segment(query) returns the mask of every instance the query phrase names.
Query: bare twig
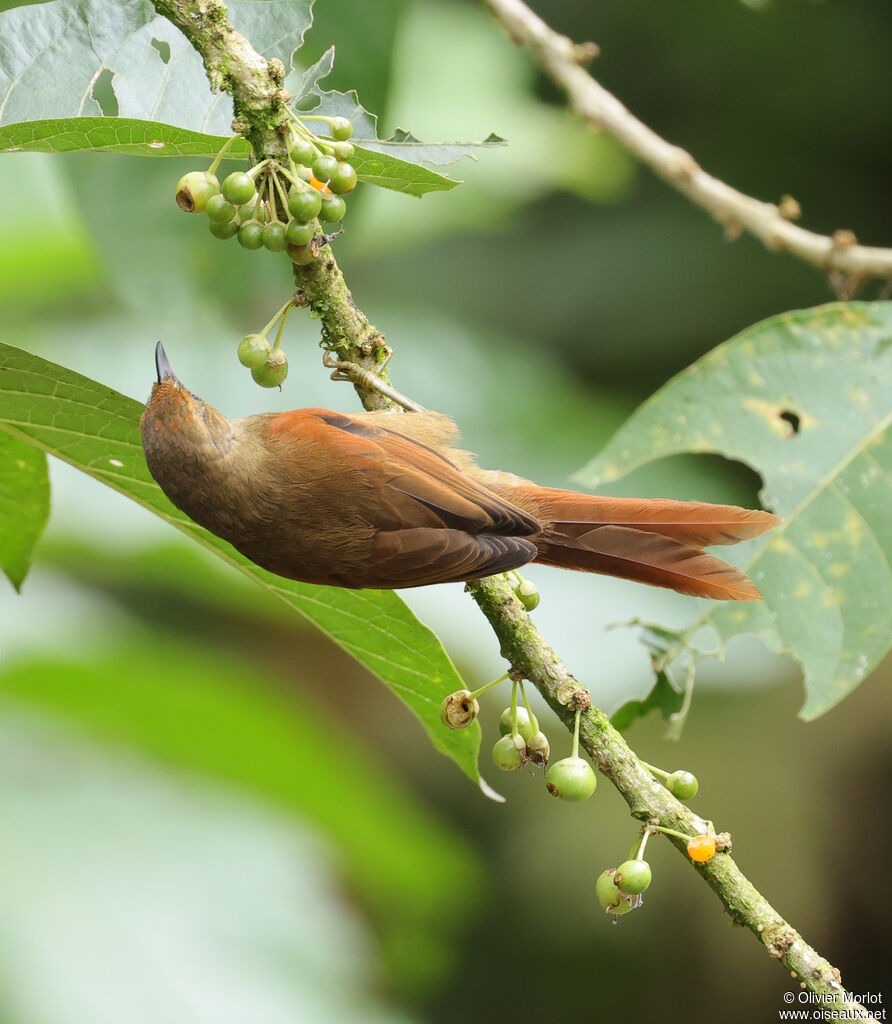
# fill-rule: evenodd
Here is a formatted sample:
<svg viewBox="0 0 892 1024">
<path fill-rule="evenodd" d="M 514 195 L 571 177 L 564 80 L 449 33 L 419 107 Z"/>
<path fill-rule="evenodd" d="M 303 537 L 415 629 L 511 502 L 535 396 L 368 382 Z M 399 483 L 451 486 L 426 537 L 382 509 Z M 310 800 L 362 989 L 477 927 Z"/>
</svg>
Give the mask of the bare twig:
<svg viewBox="0 0 892 1024">
<path fill-rule="evenodd" d="M 760 240 L 771 251 L 786 251 L 813 265 L 848 279 L 844 286 L 850 292 L 869 277 L 892 278 L 892 249 L 859 245 L 852 231 L 842 230 L 826 237 L 790 223 L 799 216 L 799 204 L 788 195 L 775 205 L 748 196 L 705 172 L 687 151 L 664 140 L 629 111 L 616 97 L 606 90 L 582 66 L 591 52 L 550 28 L 521 0 L 484 0 L 496 19 L 505 27 L 515 42 L 527 48 L 550 78 L 566 91 L 572 109 L 594 128 L 608 131 L 635 157 L 724 226 L 730 238 L 745 230 Z"/>
</svg>

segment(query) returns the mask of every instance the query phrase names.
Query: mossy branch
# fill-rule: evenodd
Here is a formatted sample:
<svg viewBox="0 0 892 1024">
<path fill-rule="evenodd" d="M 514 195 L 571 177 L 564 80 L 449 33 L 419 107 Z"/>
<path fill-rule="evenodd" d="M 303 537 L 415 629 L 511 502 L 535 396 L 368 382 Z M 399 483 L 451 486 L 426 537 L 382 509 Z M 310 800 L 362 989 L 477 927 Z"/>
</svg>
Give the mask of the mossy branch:
<svg viewBox="0 0 892 1024">
<path fill-rule="evenodd" d="M 219 0 L 152 0 L 157 11 L 181 30 L 202 58 L 212 91 L 226 91 L 232 96 L 235 113 L 234 128 L 251 143 L 256 159 L 286 155 L 288 93 L 281 88 L 287 70 L 277 58 L 267 61 L 229 21 L 226 6 Z M 402 404 L 369 385 L 369 375 L 380 377 L 386 385 L 387 379 L 381 367 L 389 356 L 384 337 L 355 305 L 329 245 L 322 246 L 319 258 L 307 266 L 293 265 L 298 304 L 307 307 L 312 317 L 319 319 L 322 330 L 321 344 L 344 367 L 333 374 L 353 380 L 365 408 L 380 409 Z"/>
<path fill-rule="evenodd" d="M 515 676 L 530 680 L 565 726 L 572 731 L 577 708 L 582 710 L 580 740 L 597 767 L 616 787 L 628 803 L 633 816 L 643 822 L 657 823 L 689 835 L 705 832 L 707 824 L 656 782 L 602 711 L 592 705 L 590 695 L 548 645 L 514 593 L 505 575 L 468 583 L 467 590 L 485 615 Z M 203 58 L 212 86 L 231 92 L 239 119 L 258 156 L 275 156 L 281 143 L 276 130 L 281 114 L 278 84 L 267 63 L 231 25 L 219 0 L 154 0 L 156 8 L 185 33 Z M 294 268 L 299 302 L 321 323 L 323 347 L 343 365 L 341 376 L 352 380 L 365 409 L 410 407 L 414 405 L 375 376 L 389 355 L 383 336 L 355 304 L 334 257 L 326 247 L 311 266 Z M 693 866 L 715 891 L 733 921 L 752 930 L 769 952 L 795 974 L 796 984 L 827 999 L 846 999 L 839 972 L 806 943 L 742 874 L 730 854 L 722 852 L 706 864 Z M 867 1022 L 876 1019 L 854 1001 L 845 1005 Z M 668 839 L 684 852 L 682 840 Z"/>
<path fill-rule="evenodd" d="M 153 0 L 156 10 L 180 29 L 202 58 L 212 92 L 226 91 L 232 96 L 238 130 L 251 144 L 255 153 L 270 156 L 284 155 L 287 93 L 281 90 L 286 71 L 281 61 L 275 58 L 268 61 L 258 53 L 247 39 L 235 30 L 229 20 L 226 6 L 219 0 Z"/>
</svg>

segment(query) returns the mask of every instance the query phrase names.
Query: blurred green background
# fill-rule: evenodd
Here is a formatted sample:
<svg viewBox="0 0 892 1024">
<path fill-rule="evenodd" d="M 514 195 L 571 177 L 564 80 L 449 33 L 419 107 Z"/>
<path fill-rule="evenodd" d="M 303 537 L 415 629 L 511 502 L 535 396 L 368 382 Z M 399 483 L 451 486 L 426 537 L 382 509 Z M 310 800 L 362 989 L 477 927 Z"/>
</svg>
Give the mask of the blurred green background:
<svg viewBox="0 0 892 1024">
<path fill-rule="evenodd" d="M 5 1024 L 414 1021 L 447 1024 L 488 1019 L 688 1020 L 693 1007 L 735 1023 L 771 1018 L 790 982 L 749 935 L 730 927 L 714 897 L 678 856 L 654 840 L 646 910 L 611 925 L 593 899 L 596 874 L 623 858 L 634 833 L 622 802 L 606 783 L 584 807 L 547 800 L 541 778 L 488 776 L 509 799 L 500 807 L 485 800 L 432 749 L 408 712 L 339 650 L 133 504 L 60 464 L 52 464 L 53 518 L 21 597 L 0 585 L 0 1017 Z M 507 136 L 511 144 L 453 168 L 466 185 L 419 201 L 360 187 L 336 250 L 357 301 L 394 345 L 396 384 L 424 404 L 453 414 L 482 462 L 563 486 L 639 401 L 700 354 L 763 316 L 832 298 L 822 276 L 745 238 L 728 245 L 708 218 L 640 170 L 607 138 L 589 133 L 479 7 L 451 0 L 319 0 L 306 60 L 335 43 L 339 62 L 329 85 L 356 88 L 366 106 L 426 139 Z M 258 390 L 235 360 L 237 340 L 267 320 L 289 290 L 287 261 L 223 245 L 175 208 L 172 189 L 187 163 L 112 157 L 15 155 L 0 159 L 0 336 L 140 398 L 148 394 L 159 337 L 183 381 L 230 416 L 310 404 L 355 410 L 355 396 L 322 371 L 315 323 L 294 315 L 285 337 L 292 371 L 282 394 Z M 888 2 L 851 0 L 655 4 L 542 0 L 536 8 L 558 28 L 603 47 L 594 71 L 635 113 L 729 182 L 766 200 L 793 193 L 813 229 L 853 228 L 862 241 L 888 245 L 892 231 Z M 802 696 L 796 667 L 743 640 L 702 672 L 682 743 L 664 742 L 659 721 L 636 724 L 629 739 L 650 762 L 695 770 L 702 783 L 695 807 L 734 833 L 740 865 L 857 991 L 878 991 L 888 963 L 889 880 L 877 869 L 870 887 L 850 882 L 851 859 L 884 849 L 892 831 L 885 793 L 892 777 L 888 662 L 839 707 L 809 726 L 794 717 Z M 694 600 L 618 581 L 533 569 L 544 598 L 535 616 L 545 634 L 608 710 L 649 688 L 648 660 L 633 631 L 604 628 L 634 616 L 679 624 L 692 616 Z M 405 595 L 476 685 L 502 672 L 496 641 L 456 585 Z M 624 482 L 624 493 L 754 502 L 759 481 L 741 467 L 708 458 L 671 460 Z M 484 700 L 484 766 L 506 693 Z M 543 714 L 558 757 L 569 739 Z"/>
</svg>

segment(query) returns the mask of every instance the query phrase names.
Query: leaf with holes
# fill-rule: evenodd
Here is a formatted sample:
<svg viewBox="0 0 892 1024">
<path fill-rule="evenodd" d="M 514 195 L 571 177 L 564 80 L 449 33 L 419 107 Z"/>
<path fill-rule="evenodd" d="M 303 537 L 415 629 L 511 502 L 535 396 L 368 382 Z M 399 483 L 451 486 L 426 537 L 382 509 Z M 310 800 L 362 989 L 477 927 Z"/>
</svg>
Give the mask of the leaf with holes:
<svg viewBox="0 0 892 1024">
<path fill-rule="evenodd" d="M 51 152 L 98 151 L 147 156 L 215 156 L 228 137 L 233 113 L 231 100 L 224 93 L 211 94 L 200 57 L 177 29 L 139 0 L 116 5 L 67 0 L 47 3 L 0 13 L 0 152 L 30 151 Z M 459 182 L 424 165 L 450 165 L 479 148 L 504 144 L 495 134 L 480 143 L 427 144 L 399 129 L 390 140 L 377 139 L 377 119 L 360 105 L 355 93 L 325 92 L 318 84 L 333 68 L 334 48 L 330 48 L 311 68 L 294 74 L 295 105 L 309 116 L 347 116 L 354 124 L 355 153 L 352 160 L 361 181 L 416 197 L 454 188 Z M 265 56 L 279 56 L 288 68 L 310 22 L 310 0 L 239 0 L 228 7 L 233 22 Z M 250 148 L 239 140 L 229 152 L 234 158 L 247 158 Z M 99 102 L 102 88 L 114 101 Z M 279 23 L 288 24 L 288 32 L 280 32 Z"/>
<path fill-rule="evenodd" d="M 785 521 L 763 538 L 733 549 L 764 595 L 764 602 L 716 604 L 705 610 L 695 624 L 710 625 L 723 641 L 744 633 L 757 633 L 772 650 L 791 654 L 803 667 L 806 697 L 800 716 L 813 720 L 840 701 L 861 682 L 892 645 L 892 437 L 892 303 L 840 303 L 774 317 L 756 325 L 722 345 L 677 376 L 640 407 L 577 478 L 592 487 L 617 480 L 637 467 L 670 454 L 711 452 L 744 462 L 763 476 L 762 502 Z"/>
<path fill-rule="evenodd" d="M 16 589 L 20 589 L 30 567 L 34 548 L 44 528 L 49 514 L 50 499 L 46 456 L 26 443 L 8 435 L 0 435 L 0 568 Z"/>
<path fill-rule="evenodd" d="M 388 158 L 388 165 L 393 169 L 399 164 L 430 164 L 439 166 L 453 164 L 465 157 L 475 159 L 476 150 L 506 145 L 505 140 L 494 134 L 479 142 L 426 143 L 399 127 L 389 139 L 379 139 L 377 135 L 377 118 L 362 106 L 355 91 L 345 92 L 323 90 L 319 84 L 332 70 L 334 62 L 333 46 L 311 67 L 295 78 L 292 89 L 295 108 L 305 116 L 346 117 L 354 124 L 354 133 L 350 140 L 366 154 L 378 154 L 381 159 Z M 393 178 L 393 170 L 384 177 Z"/>
<path fill-rule="evenodd" d="M 436 636 L 417 620 L 405 603 L 392 591 L 354 591 L 309 585 L 283 579 L 261 570 L 226 543 L 194 523 L 169 502 L 148 472 L 141 445 L 139 423 L 144 405 L 76 373 L 11 346 L 0 344 L 0 430 L 66 462 L 131 498 L 206 547 L 225 562 L 238 569 L 317 626 L 386 684 L 422 722 L 436 748 L 454 760 L 470 778 L 490 793 L 479 775 L 477 760 L 481 737 L 479 722 L 457 733 L 444 728 L 439 717 L 439 703 L 445 695 L 465 685 Z"/>
<path fill-rule="evenodd" d="M 47 3 L 14 8 L 0 14 L 0 124 L 88 115 L 117 114 L 123 117 L 157 121 L 214 134 L 228 134 L 233 114 L 232 101 L 225 93 L 211 93 L 201 58 L 181 32 L 143 0 L 53 0 Z M 311 21 L 311 0 L 232 0 L 227 4 L 230 20 L 265 57 L 279 57 L 288 69 Z M 101 86 L 109 86 L 115 101 L 100 103 Z"/>
</svg>

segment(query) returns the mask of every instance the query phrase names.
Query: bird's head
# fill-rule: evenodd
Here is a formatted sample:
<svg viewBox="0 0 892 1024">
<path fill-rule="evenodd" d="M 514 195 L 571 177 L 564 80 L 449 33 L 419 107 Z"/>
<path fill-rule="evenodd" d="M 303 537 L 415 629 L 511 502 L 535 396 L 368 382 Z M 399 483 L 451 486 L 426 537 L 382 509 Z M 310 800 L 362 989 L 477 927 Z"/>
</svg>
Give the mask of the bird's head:
<svg viewBox="0 0 892 1024">
<path fill-rule="evenodd" d="M 186 469 L 196 463 L 222 457 L 232 444 L 232 426 L 220 413 L 186 388 L 173 372 L 162 343 L 158 342 L 155 352 L 157 381 L 153 384 L 151 394 L 141 421 L 143 446 L 152 471 L 159 460 L 175 463 Z"/>
</svg>

